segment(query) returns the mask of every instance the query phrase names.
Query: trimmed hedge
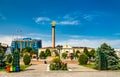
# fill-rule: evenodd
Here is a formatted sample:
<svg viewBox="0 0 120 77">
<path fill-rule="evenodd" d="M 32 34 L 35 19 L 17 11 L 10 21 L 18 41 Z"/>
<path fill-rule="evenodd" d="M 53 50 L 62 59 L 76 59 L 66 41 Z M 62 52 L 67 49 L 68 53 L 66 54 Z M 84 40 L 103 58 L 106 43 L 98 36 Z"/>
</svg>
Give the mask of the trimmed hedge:
<svg viewBox="0 0 120 77">
<path fill-rule="evenodd" d="M 87 64 L 88 60 L 88 56 L 84 54 L 81 54 L 79 58 L 78 57 L 78 61 L 80 65 L 84 65 Z"/>
<path fill-rule="evenodd" d="M 31 59 L 30 55 L 26 54 L 25 54 L 23 58 L 23 61 L 25 65 L 29 65 L 31 61 Z"/>
</svg>

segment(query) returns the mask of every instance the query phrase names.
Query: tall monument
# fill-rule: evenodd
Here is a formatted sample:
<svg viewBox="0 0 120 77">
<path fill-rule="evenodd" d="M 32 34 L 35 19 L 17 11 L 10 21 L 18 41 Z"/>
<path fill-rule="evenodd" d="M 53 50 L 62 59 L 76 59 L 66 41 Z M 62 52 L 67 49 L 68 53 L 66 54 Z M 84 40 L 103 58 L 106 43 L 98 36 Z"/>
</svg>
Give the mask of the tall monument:
<svg viewBox="0 0 120 77">
<path fill-rule="evenodd" d="M 56 22 L 54 21 L 52 21 L 51 25 L 52 23 L 52 48 L 55 48 L 55 28 Z"/>
</svg>

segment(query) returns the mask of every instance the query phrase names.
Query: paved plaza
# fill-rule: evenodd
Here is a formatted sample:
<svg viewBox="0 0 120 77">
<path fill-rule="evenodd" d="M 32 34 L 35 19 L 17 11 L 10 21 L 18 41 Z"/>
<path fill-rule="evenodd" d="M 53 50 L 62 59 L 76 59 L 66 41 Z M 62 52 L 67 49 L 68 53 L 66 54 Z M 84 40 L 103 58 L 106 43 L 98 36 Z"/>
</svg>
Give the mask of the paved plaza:
<svg viewBox="0 0 120 77">
<path fill-rule="evenodd" d="M 29 67 L 24 71 L 19 72 L 15 73 L 0 72 L 0 77 L 120 77 L 120 72 L 116 71 L 99 71 L 92 69 L 87 68 L 82 66 L 80 66 L 76 64 L 68 64 L 68 68 L 72 70 L 70 71 L 49 71 L 47 70 L 48 64 L 37 64 L 33 65 Z"/>
</svg>

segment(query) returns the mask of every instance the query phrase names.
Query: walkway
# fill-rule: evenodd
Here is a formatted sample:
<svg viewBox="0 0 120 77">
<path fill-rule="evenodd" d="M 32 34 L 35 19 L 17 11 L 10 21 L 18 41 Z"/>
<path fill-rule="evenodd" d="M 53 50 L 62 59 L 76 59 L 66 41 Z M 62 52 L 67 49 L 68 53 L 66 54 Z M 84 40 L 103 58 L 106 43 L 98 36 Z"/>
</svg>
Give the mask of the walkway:
<svg viewBox="0 0 120 77">
<path fill-rule="evenodd" d="M 0 72 L 0 77 L 120 77 L 120 72 L 108 71 L 110 72 L 104 71 L 94 71 L 90 69 L 82 67 L 78 65 L 69 65 L 67 66 L 73 70 L 74 71 L 45 71 L 47 70 L 47 66 L 49 65 L 45 64 L 36 64 L 38 65 L 33 65 L 28 68 L 24 71 L 23 71 L 16 73 L 12 73 Z M 83 70 L 78 70 L 81 68 Z M 79 72 L 81 71 L 85 71 L 85 72 Z M 93 72 L 88 72 L 91 71 Z M 88 70 L 86 71 L 84 70 Z"/>
</svg>

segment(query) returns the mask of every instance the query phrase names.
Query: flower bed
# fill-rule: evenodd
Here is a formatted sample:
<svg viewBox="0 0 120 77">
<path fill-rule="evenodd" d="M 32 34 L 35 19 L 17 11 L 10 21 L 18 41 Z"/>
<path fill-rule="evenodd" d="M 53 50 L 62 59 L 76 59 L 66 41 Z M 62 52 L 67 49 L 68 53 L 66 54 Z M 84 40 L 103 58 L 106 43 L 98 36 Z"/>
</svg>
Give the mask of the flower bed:
<svg viewBox="0 0 120 77">
<path fill-rule="evenodd" d="M 68 70 L 67 65 L 67 63 L 62 62 L 58 57 L 54 57 L 56 58 L 53 58 L 51 63 L 49 67 L 50 69 L 51 70 Z"/>
</svg>

